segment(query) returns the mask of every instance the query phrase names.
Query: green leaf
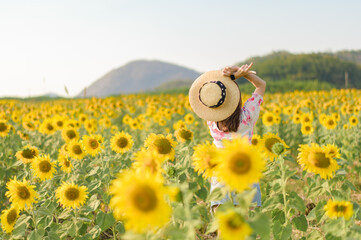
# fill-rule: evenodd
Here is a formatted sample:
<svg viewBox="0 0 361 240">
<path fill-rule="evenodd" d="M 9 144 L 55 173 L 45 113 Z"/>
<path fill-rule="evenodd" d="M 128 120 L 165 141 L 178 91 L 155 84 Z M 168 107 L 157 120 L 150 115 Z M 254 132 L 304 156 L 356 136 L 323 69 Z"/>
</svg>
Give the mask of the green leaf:
<svg viewBox="0 0 361 240">
<path fill-rule="evenodd" d="M 317 223 L 321 223 L 319 222 L 324 218 L 325 214 L 324 207 L 326 204 L 326 200 L 321 200 L 316 206 L 314 210 L 315 210 L 316 219 Z"/>
<path fill-rule="evenodd" d="M 96 223 L 101 229 L 103 231 L 107 229 L 113 225 L 114 225 L 115 221 L 114 217 L 113 217 L 112 213 L 105 213 L 101 211 L 99 211 L 96 217 Z"/>
<path fill-rule="evenodd" d="M 56 232 L 52 231 L 48 232 L 48 239 L 51 240 L 60 240 L 60 238 Z"/>
<path fill-rule="evenodd" d="M 311 231 L 309 235 L 308 234 L 306 239 L 309 240 L 318 240 L 323 239 L 323 237 L 319 231 Z"/>
<path fill-rule="evenodd" d="M 341 218 L 337 219 L 332 219 L 325 222 L 325 223 L 321 228 L 324 232 L 332 234 L 334 236 L 339 237 L 343 236 L 347 233 L 347 229 L 344 228 L 342 222 L 343 219 Z"/>
<path fill-rule="evenodd" d="M 42 239 L 43 235 L 44 237 L 45 230 L 43 229 L 38 229 L 40 230 L 36 230 L 32 231 L 28 237 L 28 240 L 35 240 Z"/>
<path fill-rule="evenodd" d="M 185 221 L 187 220 L 185 212 L 185 208 L 184 210 L 183 206 L 179 205 L 174 209 L 173 214 L 173 216 L 177 219 L 179 219 Z"/>
<path fill-rule="evenodd" d="M 102 231 L 100 227 L 97 225 L 95 225 L 89 232 L 89 233 L 92 237 L 92 239 L 95 239 L 99 237 Z"/>
<path fill-rule="evenodd" d="M 296 217 L 292 220 L 292 222 L 297 229 L 302 231 L 305 232 L 306 232 L 308 227 L 308 223 L 306 217 L 304 215 L 300 215 L 302 216 Z"/>
<path fill-rule="evenodd" d="M 282 224 L 286 223 L 285 222 L 285 214 L 282 210 L 278 209 L 276 209 L 272 211 L 272 220 L 274 221 L 278 221 Z"/>
<path fill-rule="evenodd" d="M 299 197 L 297 193 L 293 191 L 289 195 L 289 206 L 295 209 L 301 211 L 299 212 L 305 213 L 306 209 L 304 202 L 304 200 L 300 197 Z"/>
<path fill-rule="evenodd" d="M 224 196 L 222 192 L 222 189 L 220 188 L 215 188 L 208 196 L 207 202 L 214 201 L 216 201 L 222 199 Z"/>
<path fill-rule="evenodd" d="M 96 211 L 100 205 L 101 204 L 100 200 L 97 199 L 97 195 L 93 195 L 89 200 L 88 206 L 94 211 Z"/>
<path fill-rule="evenodd" d="M 249 222 L 250 225 L 254 231 L 255 232 L 261 236 L 261 239 L 269 239 L 270 237 L 270 221 L 269 217 L 265 214 L 262 214 L 262 213 L 258 215 L 253 219 Z"/>
<path fill-rule="evenodd" d="M 206 201 L 206 199 L 208 195 L 208 191 L 203 187 L 200 188 L 202 189 L 199 189 L 196 193 L 197 196 L 201 199 L 205 201 Z"/>
<path fill-rule="evenodd" d="M 281 233 L 281 238 L 279 239 L 283 240 L 287 240 L 290 239 L 292 232 L 292 226 L 289 222 L 284 228 L 283 226 Z"/>
<path fill-rule="evenodd" d="M 280 221 L 275 220 L 273 223 L 272 230 L 274 238 L 275 239 L 280 239 L 280 235 L 282 228 L 282 223 L 281 225 Z"/>
</svg>

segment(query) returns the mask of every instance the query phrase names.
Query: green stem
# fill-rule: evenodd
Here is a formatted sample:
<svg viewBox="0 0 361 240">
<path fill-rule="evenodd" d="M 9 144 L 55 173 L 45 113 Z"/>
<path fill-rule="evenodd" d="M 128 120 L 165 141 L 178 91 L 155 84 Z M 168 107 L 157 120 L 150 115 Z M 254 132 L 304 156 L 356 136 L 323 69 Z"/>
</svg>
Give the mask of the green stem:
<svg viewBox="0 0 361 240">
<path fill-rule="evenodd" d="M 113 235 L 113 239 L 116 240 L 116 234 L 115 227 L 115 223 L 112 228 Z"/>
<path fill-rule="evenodd" d="M 37 228 L 36 217 L 35 218 L 34 208 L 32 207 L 31 213 L 32 211 L 32 215 L 33 219 L 32 217 L 34 225 L 34 230 L 38 229 Z"/>
<path fill-rule="evenodd" d="M 278 158 L 280 164 L 281 172 L 282 190 L 284 204 L 285 222 L 285 227 L 288 223 L 288 214 L 287 207 L 286 190 L 286 184 L 287 180 L 285 176 L 285 172 L 284 160 L 282 156 L 279 156 L 279 160 Z"/>
</svg>

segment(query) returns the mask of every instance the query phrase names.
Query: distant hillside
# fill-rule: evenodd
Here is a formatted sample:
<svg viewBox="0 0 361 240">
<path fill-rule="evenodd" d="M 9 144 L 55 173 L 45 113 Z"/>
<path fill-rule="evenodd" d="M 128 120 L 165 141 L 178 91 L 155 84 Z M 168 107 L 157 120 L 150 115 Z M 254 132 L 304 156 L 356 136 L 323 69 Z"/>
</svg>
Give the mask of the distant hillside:
<svg viewBox="0 0 361 240">
<path fill-rule="evenodd" d="M 361 88 L 361 65 L 351 61 L 351 59 L 358 60 L 358 55 L 356 50 L 353 54 L 346 52 L 341 52 L 333 54 L 322 53 L 300 54 L 294 54 L 282 51 L 259 57 L 252 57 L 243 62 L 239 63 L 238 65 L 245 63 L 253 62 L 254 64 L 253 70 L 257 71 L 260 76 L 266 80 L 276 81 L 283 80 L 293 81 L 308 80 L 316 80 L 322 82 L 326 82 L 338 88 L 345 87 L 345 72 L 348 72 L 348 87 Z"/>
<path fill-rule="evenodd" d="M 361 65 L 361 50 L 353 50 L 349 51 L 347 50 L 343 50 L 345 51 L 341 51 L 334 53 L 330 53 L 329 55 L 338 57 L 339 58 L 345 61 L 348 61 L 356 63 L 360 65 Z"/>
<path fill-rule="evenodd" d="M 176 65 L 159 61 L 138 60 L 140 61 L 135 61 L 113 70 L 103 76 L 94 82 L 93 84 L 86 88 L 86 97 L 91 96 L 102 97 L 124 93 L 133 93 L 152 90 L 160 85 L 173 80 L 194 79 L 198 77 L 200 73 L 190 69 Z M 83 91 L 77 96 L 81 97 L 85 94 Z"/>
</svg>

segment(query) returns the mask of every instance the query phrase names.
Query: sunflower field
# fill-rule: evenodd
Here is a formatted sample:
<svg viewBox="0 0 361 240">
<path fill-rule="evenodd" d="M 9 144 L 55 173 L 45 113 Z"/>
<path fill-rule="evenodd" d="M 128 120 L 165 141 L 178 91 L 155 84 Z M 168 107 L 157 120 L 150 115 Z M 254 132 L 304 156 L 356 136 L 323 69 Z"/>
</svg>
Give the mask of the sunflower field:
<svg viewBox="0 0 361 240">
<path fill-rule="evenodd" d="M 298 239 L 331 240 L 361 239 L 361 122 L 361 91 L 354 89 L 328 91 L 292 92 L 281 94 L 265 94 L 260 115 L 254 129 L 252 143 L 241 137 L 224 142 L 224 148 L 218 149 L 214 146 L 207 124 L 192 112 L 186 94 L 135 94 L 104 98 L 74 99 L 64 99 L 45 101 L 0 100 L 0 202 L 1 222 L 0 239 L 196 239 L 274 239 L 279 240 Z M 259 182 L 262 198 L 262 207 L 256 207 L 252 200 L 256 191 L 249 186 L 255 182 Z M 219 206 L 214 213 L 210 208 L 210 202 L 226 196 L 239 203 L 235 205 L 229 201 Z M 216 176 L 226 187 L 217 188 L 210 192 L 210 180 Z M 243 94 L 243 103 L 251 96 Z"/>
</svg>

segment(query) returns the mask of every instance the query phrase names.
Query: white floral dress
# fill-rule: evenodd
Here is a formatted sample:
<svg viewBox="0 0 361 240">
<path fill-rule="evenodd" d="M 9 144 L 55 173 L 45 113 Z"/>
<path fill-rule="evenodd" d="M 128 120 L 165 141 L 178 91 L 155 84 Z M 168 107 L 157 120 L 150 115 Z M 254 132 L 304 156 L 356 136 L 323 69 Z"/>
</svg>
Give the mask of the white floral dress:
<svg viewBox="0 0 361 240">
<path fill-rule="evenodd" d="M 213 142 L 217 148 L 223 148 L 222 139 L 232 139 L 236 137 L 243 136 L 247 136 L 250 143 L 252 139 L 254 126 L 258 120 L 260 111 L 260 106 L 263 101 L 263 97 L 259 94 L 253 93 L 251 97 L 245 102 L 242 108 L 240 120 L 240 124 L 236 132 L 224 132 L 218 129 L 216 122 L 208 121 L 206 122 L 209 127 L 211 136 L 214 138 Z M 261 206 L 261 195 L 260 188 L 258 183 L 254 183 L 253 187 L 257 189 L 257 192 L 252 202 L 257 202 L 257 206 Z M 211 181 L 211 193 L 213 189 L 218 187 L 220 188 L 224 186 L 224 185 L 217 181 L 217 177 L 213 177 Z M 227 195 L 223 200 L 211 202 L 211 206 L 221 204 L 230 199 Z M 235 201 L 234 204 L 238 204 Z"/>
</svg>

